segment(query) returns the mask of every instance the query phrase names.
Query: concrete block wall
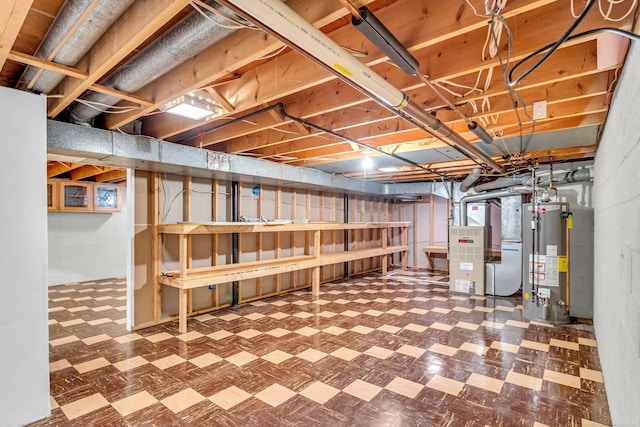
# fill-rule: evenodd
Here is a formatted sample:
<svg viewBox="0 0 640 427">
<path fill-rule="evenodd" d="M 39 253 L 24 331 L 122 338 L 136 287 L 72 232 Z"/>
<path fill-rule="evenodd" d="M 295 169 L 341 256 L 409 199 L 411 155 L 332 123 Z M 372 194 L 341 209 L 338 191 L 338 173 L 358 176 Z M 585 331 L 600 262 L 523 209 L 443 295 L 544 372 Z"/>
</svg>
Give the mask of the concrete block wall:
<svg viewBox="0 0 640 427">
<path fill-rule="evenodd" d="M 126 275 L 126 253 L 128 242 L 127 237 L 126 190 L 122 186 L 122 208 L 121 212 L 105 213 L 73 212 L 52 212 L 48 213 L 49 281 L 49 286 L 124 276 Z"/>
<path fill-rule="evenodd" d="M 637 79 L 640 74 L 640 45 L 633 41 L 630 52 L 612 101 L 612 105 L 595 160 L 594 198 L 595 202 L 595 221 L 594 225 L 595 251 L 594 324 L 613 424 L 617 426 L 640 426 L 640 320 L 640 227 L 640 121 L 637 116 L 640 109 L 640 86 Z"/>
</svg>

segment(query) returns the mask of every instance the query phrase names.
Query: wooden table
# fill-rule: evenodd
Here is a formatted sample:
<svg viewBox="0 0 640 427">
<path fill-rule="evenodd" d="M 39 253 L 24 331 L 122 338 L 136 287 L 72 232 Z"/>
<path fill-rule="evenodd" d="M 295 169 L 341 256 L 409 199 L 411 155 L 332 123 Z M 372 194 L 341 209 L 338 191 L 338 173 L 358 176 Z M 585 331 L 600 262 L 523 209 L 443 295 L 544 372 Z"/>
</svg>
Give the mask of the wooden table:
<svg viewBox="0 0 640 427">
<path fill-rule="evenodd" d="M 434 258 L 438 257 L 439 258 L 443 258 L 448 259 L 448 247 L 442 246 L 425 246 L 423 249 L 429 264 L 429 269 L 434 272 Z M 444 270 L 448 272 L 448 261 L 446 269 Z"/>
</svg>

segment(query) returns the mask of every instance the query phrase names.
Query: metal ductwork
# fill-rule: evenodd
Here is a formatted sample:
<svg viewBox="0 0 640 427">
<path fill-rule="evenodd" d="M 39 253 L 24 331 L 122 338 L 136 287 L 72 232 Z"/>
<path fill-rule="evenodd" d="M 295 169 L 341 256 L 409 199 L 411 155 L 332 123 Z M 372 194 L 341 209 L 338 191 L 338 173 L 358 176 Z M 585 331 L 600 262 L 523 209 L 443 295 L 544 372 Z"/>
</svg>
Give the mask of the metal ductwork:
<svg viewBox="0 0 640 427">
<path fill-rule="evenodd" d="M 51 60 L 56 63 L 68 66 L 75 66 L 112 24 L 135 0 L 102 0 L 90 10 L 95 0 L 67 0 L 64 4 L 57 17 L 35 54 L 39 58 L 48 59 L 54 54 Z M 32 83 L 34 79 L 40 72 L 38 67 L 27 66 L 21 78 L 20 88 L 25 89 L 31 89 L 40 93 L 48 94 L 62 81 L 65 76 L 61 74 L 49 71 L 42 71 L 39 77 Z M 56 52 L 61 41 L 71 32 L 73 33 Z M 72 32 L 74 26 L 81 18 L 86 15 L 81 24 Z"/>
<path fill-rule="evenodd" d="M 482 172 L 482 168 L 474 168 L 468 176 L 461 182 L 460 189 L 461 192 L 465 192 L 469 190 L 477 181 L 480 177 Z"/>
<path fill-rule="evenodd" d="M 235 31 L 233 27 L 229 28 L 230 24 L 236 26 L 223 17 L 207 10 L 203 10 L 209 19 L 194 11 L 166 33 L 152 43 L 130 61 L 123 65 L 100 84 L 128 93 L 134 93 L 190 58 L 216 43 Z M 101 112 L 95 109 L 80 103 L 74 103 L 71 112 L 71 121 L 80 124 L 88 123 Z M 119 102 L 120 98 L 92 92 L 83 99 L 113 106 Z M 233 12 L 211 0 L 206 3 L 224 13 L 236 17 Z"/>
<path fill-rule="evenodd" d="M 460 224 L 463 226 L 467 226 L 467 205 L 468 203 L 500 198 L 514 196 L 520 194 L 532 193 L 533 188 L 529 186 L 515 186 L 505 190 L 485 193 L 462 197 L 459 203 Z"/>
<path fill-rule="evenodd" d="M 553 183 L 550 175 L 540 177 L 536 181 L 536 185 L 545 186 L 549 186 L 549 184 L 560 185 L 576 182 L 587 181 L 593 179 L 593 173 L 592 168 L 584 168 L 553 175 Z M 488 183 L 477 185 L 472 189 L 477 193 L 494 190 L 508 187 L 521 185 L 528 186 L 532 186 L 532 177 L 528 174 L 509 177 L 502 177 Z"/>
<path fill-rule="evenodd" d="M 218 0 L 240 14 L 243 14 L 256 25 L 283 42 L 294 50 L 323 67 L 351 86 L 416 127 L 434 136 L 478 163 L 484 163 L 495 171 L 502 172 L 502 168 L 488 156 L 410 99 L 407 95 L 392 85 L 386 80 L 364 65 L 331 39 L 278 0 Z"/>
</svg>

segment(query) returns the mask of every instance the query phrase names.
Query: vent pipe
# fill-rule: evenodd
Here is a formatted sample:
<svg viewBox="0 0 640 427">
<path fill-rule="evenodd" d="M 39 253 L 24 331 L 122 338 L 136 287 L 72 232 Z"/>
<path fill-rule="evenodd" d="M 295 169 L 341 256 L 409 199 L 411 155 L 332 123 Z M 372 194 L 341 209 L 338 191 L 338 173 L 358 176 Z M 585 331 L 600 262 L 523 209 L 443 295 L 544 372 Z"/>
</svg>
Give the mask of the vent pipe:
<svg viewBox="0 0 640 427">
<path fill-rule="evenodd" d="M 461 192 L 467 192 L 477 181 L 480 177 L 482 172 L 482 168 L 474 168 L 468 176 L 461 182 L 460 189 Z"/>
<path fill-rule="evenodd" d="M 294 50 L 328 70 L 342 80 L 418 128 L 434 136 L 478 163 L 483 162 L 496 172 L 502 172 L 501 166 L 435 117 L 428 113 L 401 91 L 360 62 L 323 33 L 298 15 L 279 0 L 218 0 L 223 4 L 243 15 L 267 32 L 282 41 Z"/>
<path fill-rule="evenodd" d="M 536 185 L 547 186 L 553 181 L 553 185 L 561 185 L 575 182 L 588 181 L 593 179 L 593 172 L 592 168 L 584 168 L 554 175 L 552 180 L 550 176 L 545 176 L 541 177 L 536 180 Z M 473 189 L 476 193 L 480 193 L 484 191 L 488 191 L 519 185 L 531 186 L 533 184 L 531 176 L 530 174 L 508 177 L 502 177 L 488 183 L 477 185 Z"/>
<path fill-rule="evenodd" d="M 235 31 L 226 18 L 204 9 L 203 12 L 208 18 L 194 11 L 163 35 L 148 46 L 134 58 L 122 66 L 100 84 L 128 93 L 134 93 L 163 75 L 188 59 L 221 40 Z M 75 103 L 71 110 L 71 120 L 78 124 L 84 124 L 89 122 L 101 112 L 82 103 Z M 84 100 L 113 106 L 119 102 L 119 98 L 95 92 L 91 92 Z M 206 3 L 228 15 L 234 15 L 231 11 L 210 0 Z"/>
<path fill-rule="evenodd" d="M 36 57 L 71 67 L 75 66 L 80 60 L 124 11 L 132 4 L 135 0 L 103 0 L 98 3 L 94 0 L 67 0 L 62 7 L 50 29 L 35 53 Z M 48 94 L 64 79 L 64 75 L 32 66 L 27 66 L 21 78 L 20 89 L 31 89 L 40 93 Z"/>
</svg>

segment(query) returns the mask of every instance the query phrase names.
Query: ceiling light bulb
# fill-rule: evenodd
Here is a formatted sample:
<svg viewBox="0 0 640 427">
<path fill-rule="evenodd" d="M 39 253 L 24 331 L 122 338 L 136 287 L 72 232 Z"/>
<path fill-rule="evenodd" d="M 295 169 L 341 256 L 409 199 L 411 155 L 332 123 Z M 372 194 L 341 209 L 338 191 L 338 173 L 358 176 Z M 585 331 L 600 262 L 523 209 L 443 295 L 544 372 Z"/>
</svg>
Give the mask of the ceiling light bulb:
<svg viewBox="0 0 640 427">
<path fill-rule="evenodd" d="M 362 164 L 364 169 L 371 169 L 373 165 L 373 160 L 368 156 L 364 156 Z"/>
</svg>

